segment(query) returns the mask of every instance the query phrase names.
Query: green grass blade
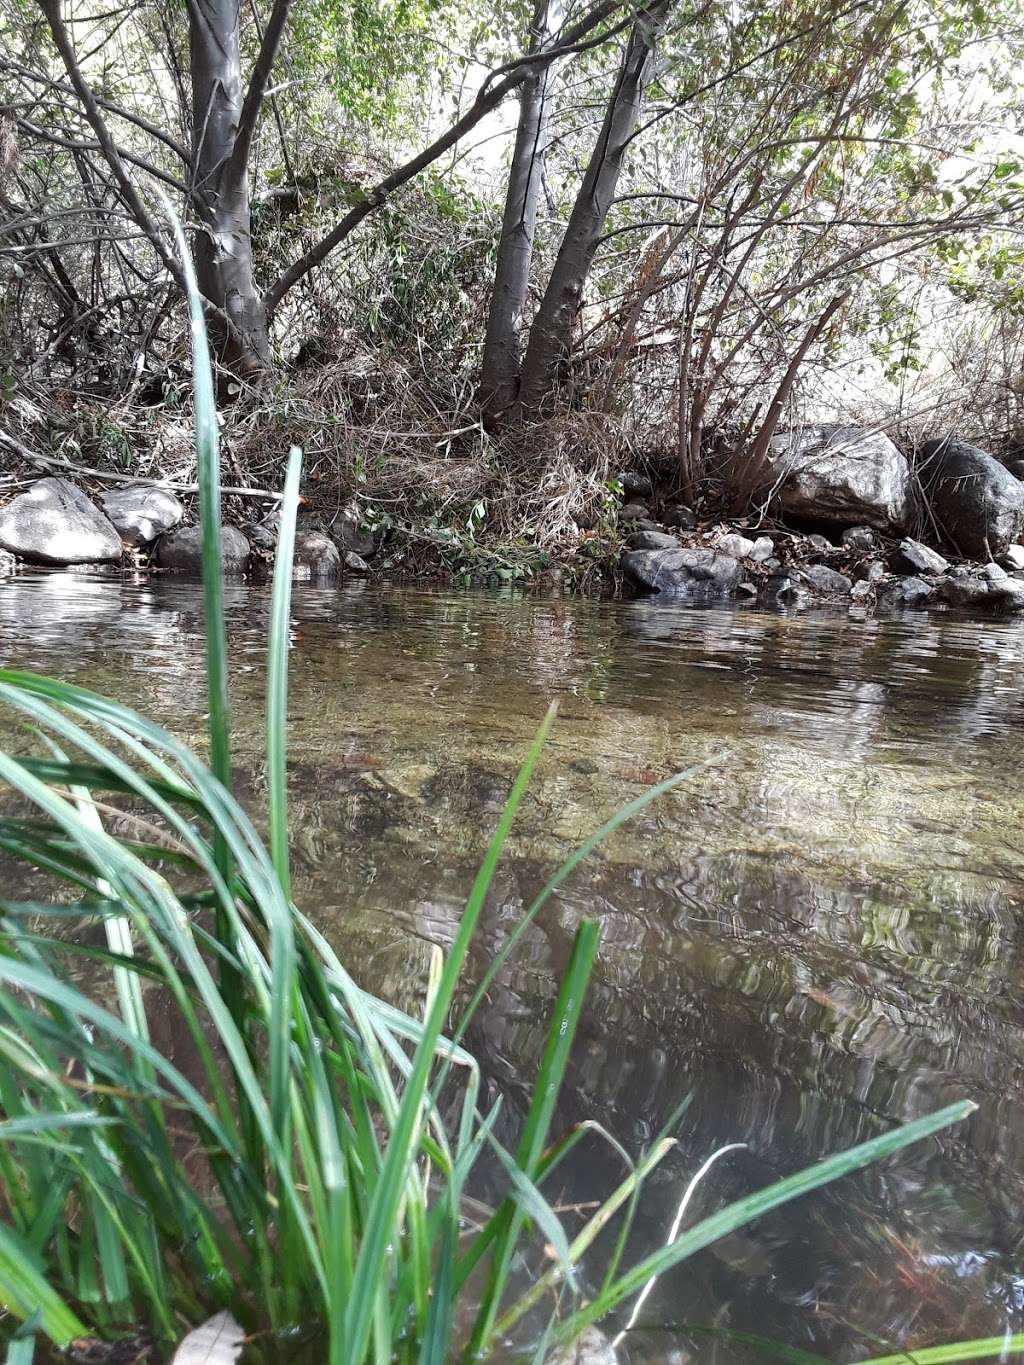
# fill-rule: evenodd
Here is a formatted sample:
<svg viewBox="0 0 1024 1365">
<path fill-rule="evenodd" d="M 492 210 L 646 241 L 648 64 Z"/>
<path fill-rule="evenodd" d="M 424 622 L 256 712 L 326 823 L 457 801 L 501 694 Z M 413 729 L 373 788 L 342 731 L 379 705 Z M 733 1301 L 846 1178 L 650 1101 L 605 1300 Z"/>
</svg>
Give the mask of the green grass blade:
<svg viewBox="0 0 1024 1365">
<path fill-rule="evenodd" d="M 282 502 L 272 590 L 267 672 L 266 745 L 268 797 L 268 826 L 271 857 L 285 896 L 290 896 L 286 784 L 288 667 L 290 648 L 290 611 L 295 534 L 301 467 L 301 451 L 292 447 L 289 457 Z"/>
<path fill-rule="evenodd" d="M 0 1223 L 0 1302 L 10 1313 L 23 1320 L 38 1314 L 39 1326 L 58 1348 L 64 1348 L 74 1338 L 85 1334 L 86 1330 L 79 1318 L 68 1308 L 46 1280 L 29 1248 L 7 1227 Z"/>
<path fill-rule="evenodd" d="M 781 1205 L 863 1167 L 886 1158 L 905 1147 L 968 1117 L 977 1107 L 972 1101 L 964 1100 L 830 1157 L 731 1204 L 724 1209 L 695 1225 L 674 1242 L 649 1255 L 587 1305 L 575 1312 L 560 1325 L 556 1333 L 556 1343 L 572 1341 L 590 1324 L 599 1320 L 625 1299 L 641 1289 L 652 1276 L 656 1276 L 736 1229 Z"/>
<path fill-rule="evenodd" d="M 916 1365 L 956 1365 L 960 1362 L 998 1357 L 1009 1359 L 1024 1352 L 1024 1333 L 1017 1333 L 933 1347 L 865 1359 L 861 1365 Z"/>
<path fill-rule="evenodd" d="M 530 1180 L 534 1180 L 541 1162 L 551 1120 L 564 1077 L 598 943 L 599 931 L 595 921 L 583 920 L 577 929 L 570 961 L 558 995 L 530 1106 L 516 1157 L 521 1172 Z M 500 1230 L 491 1258 L 487 1281 L 470 1342 L 469 1353 L 486 1358 L 519 1234 L 525 1221 L 521 1207 L 504 1205 L 497 1216 Z M 568 1246 L 564 1248 L 565 1263 L 572 1266 Z"/>
</svg>

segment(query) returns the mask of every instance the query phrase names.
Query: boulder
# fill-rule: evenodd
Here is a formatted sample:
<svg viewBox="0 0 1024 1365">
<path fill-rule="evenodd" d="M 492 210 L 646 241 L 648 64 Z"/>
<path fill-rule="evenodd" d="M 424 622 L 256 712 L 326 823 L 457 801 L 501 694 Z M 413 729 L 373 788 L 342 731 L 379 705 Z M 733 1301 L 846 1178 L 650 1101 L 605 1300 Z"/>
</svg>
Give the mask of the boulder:
<svg viewBox="0 0 1024 1365">
<path fill-rule="evenodd" d="M 683 596 L 720 597 L 731 595 L 739 585 L 743 574 L 740 562 L 731 556 L 706 549 L 681 547 L 676 549 L 632 550 L 623 554 L 621 562 L 624 573 L 636 585 L 650 591 Z"/>
<path fill-rule="evenodd" d="M 663 514 L 663 521 L 666 526 L 683 530 L 691 530 L 696 528 L 697 520 L 694 512 L 687 506 L 679 505 L 665 510 Z"/>
<path fill-rule="evenodd" d="M 315 530 L 300 531 L 296 536 L 293 563 L 293 577 L 298 579 L 323 581 L 337 578 L 341 570 L 341 556 L 337 547 L 326 532 Z"/>
<path fill-rule="evenodd" d="M 748 556 L 751 561 L 757 563 L 765 563 L 774 557 L 775 550 L 774 543 L 770 537 L 760 536 L 753 542 L 753 546 Z"/>
<path fill-rule="evenodd" d="M 149 544 L 161 534 L 178 525 L 184 516 L 184 506 L 174 494 L 165 489 L 139 486 L 120 489 L 104 493 L 101 498 L 104 513 L 117 530 L 124 544 L 133 547 Z"/>
<path fill-rule="evenodd" d="M 817 593 L 829 596 L 849 596 L 853 581 L 845 575 L 824 565 L 812 565 L 800 571 L 796 576 L 799 581 L 804 583 Z"/>
<path fill-rule="evenodd" d="M 342 554 L 350 551 L 363 558 L 372 558 L 376 549 L 377 539 L 373 531 L 363 528 L 361 511 L 356 504 L 350 502 L 332 524 L 330 529 L 336 543 Z"/>
<path fill-rule="evenodd" d="M 200 526 L 188 526 L 176 529 L 160 537 L 156 546 L 155 562 L 160 568 L 201 577 L 202 562 L 201 549 L 202 541 Z M 223 526 L 221 533 L 222 548 L 221 559 L 224 572 L 238 574 L 245 572 L 250 554 L 250 546 L 245 536 L 235 526 Z"/>
<path fill-rule="evenodd" d="M 921 450 L 923 479 L 933 513 L 943 533 L 961 554 L 986 560 L 1002 552 L 1019 539 L 1024 526 L 1024 484 L 993 457 L 977 447 L 948 438 L 926 442 Z"/>
<path fill-rule="evenodd" d="M 938 587 L 939 594 L 952 606 L 966 610 L 991 609 L 1002 611 L 1024 611 L 1024 582 L 1006 575 L 1001 579 L 994 579 L 983 573 L 951 576 L 941 581 Z"/>
<path fill-rule="evenodd" d="M 879 605 L 889 608 L 921 607 L 937 593 L 935 587 L 919 577 L 905 577 L 886 585 L 879 593 Z"/>
<path fill-rule="evenodd" d="M 651 479 L 644 474 L 634 471 L 619 472 L 615 477 L 626 495 L 642 500 L 652 498 L 654 489 Z"/>
<path fill-rule="evenodd" d="M 645 550 L 674 549 L 679 548 L 679 542 L 677 538 L 661 531 L 643 529 L 632 533 L 627 537 L 626 544 L 630 550 Z"/>
<path fill-rule="evenodd" d="M 782 508 L 788 515 L 845 526 L 867 526 L 885 531 L 904 525 L 910 508 L 911 474 L 907 460 L 887 436 L 846 425 L 809 427 L 774 437 L 769 449 L 768 464 L 772 482 L 782 479 L 779 497 Z"/>
<path fill-rule="evenodd" d="M 911 575 L 926 574 L 942 574 L 948 571 L 949 563 L 940 553 L 911 538 L 905 538 L 900 544 L 894 558 L 894 567 L 897 572 L 904 572 Z"/>
<path fill-rule="evenodd" d="M 715 543 L 716 550 L 741 560 L 749 557 L 754 549 L 755 542 L 737 533 L 731 533 L 720 536 Z"/>
<path fill-rule="evenodd" d="M 855 526 L 844 529 L 840 539 L 843 546 L 849 549 L 870 552 L 878 546 L 878 538 L 875 532 L 868 526 Z"/>
<path fill-rule="evenodd" d="M 1024 571 L 1024 545 L 1010 544 L 999 557 L 998 561 L 1003 568 L 1012 572 Z"/>
<path fill-rule="evenodd" d="M 0 509 L 0 547 L 22 558 L 39 563 L 62 565 L 119 561 L 123 552 L 121 539 L 113 525 L 79 488 L 64 479 L 48 477 L 40 480 Z"/>
</svg>

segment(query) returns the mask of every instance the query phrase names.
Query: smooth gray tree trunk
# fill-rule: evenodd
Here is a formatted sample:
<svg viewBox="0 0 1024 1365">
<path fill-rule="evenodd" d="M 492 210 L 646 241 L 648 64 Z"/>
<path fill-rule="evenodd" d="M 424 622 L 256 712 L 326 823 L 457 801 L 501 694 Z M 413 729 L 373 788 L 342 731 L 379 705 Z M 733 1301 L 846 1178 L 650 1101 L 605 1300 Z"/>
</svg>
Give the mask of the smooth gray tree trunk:
<svg viewBox="0 0 1024 1365">
<path fill-rule="evenodd" d="M 541 67 L 520 86 L 520 113 L 509 175 L 481 368 L 480 397 L 485 415 L 494 422 L 510 408 L 518 393 L 520 362 L 519 330 L 527 295 L 550 120 L 555 65 Z M 564 11 L 562 0 L 536 0 L 531 31 L 530 53 L 544 50 L 561 25 Z"/>
<path fill-rule="evenodd" d="M 193 153 L 192 204 L 199 223 L 194 242 L 195 265 L 200 291 L 231 320 L 228 328 L 214 318 L 210 327 L 219 360 L 230 370 L 242 378 L 252 378 L 271 366 L 266 309 L 254 278 L 247 157 L 236 155 L 236 138 L 250 116 L 243 117 L 244 96 L 239 41 L 239 0 L 193 0 L 188 4 L 192 85 Z"/>
<path fill-rule="evenodd" d="M 541 303 L 533 323 L 522 368 L 517 408 L 521 416 L 538 416 L 556 387 L 560 368 L 570 349 L 572 329 L 581 305 L 585 283 L 616 191 L 625 152 L 638 126 L 644 91 L 652 72 L 656 42 L 675 0 L 655 0 L 637 15 L 609 101 L 602 126 Z"/>
</svg>

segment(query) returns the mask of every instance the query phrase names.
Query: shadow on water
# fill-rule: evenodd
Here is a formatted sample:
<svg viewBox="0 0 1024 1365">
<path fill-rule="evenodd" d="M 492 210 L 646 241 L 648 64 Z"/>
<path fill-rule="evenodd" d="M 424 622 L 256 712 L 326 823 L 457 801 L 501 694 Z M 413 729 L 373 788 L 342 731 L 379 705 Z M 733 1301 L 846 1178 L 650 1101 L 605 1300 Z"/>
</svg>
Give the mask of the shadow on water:
<svg viewBox="0 0 1024 1365">
<path fill-rule="evenodd" d="M 748 1143 L 718 1164 L 694 1196 L 694 1217 L 801 1165 L 966 1094 L 982 1106 L 966 1126 L 767 1218 L 662 1279 L 629 1340 L 629 1361 L 752 1360 L 744 1345 L 692 1335 L 684 1323 L 756 1332 L 839 1359 L 1024 1327 L 1024 1278 L 1019 1278 L 1024 1185 L 1021 1066 L 1024 1059 L 1024 838 L 1019 787 L 1024 633 L 1019 625 L 930 617 L 858 622 L 843 614 L 774 615 L 755 611 L 357 588 L 296 591 L 291 691 L 291 774 L 298 900 L 314 911 L 363 982 L 407 1004 L 416 1002 L 429 942 L 449 943 L 478 859 L 548 698 L 560 697 L 560 716 L 490 898 L 474 961 L 480 971 L 558 861 L 624 801 L 693 760 L 721 755 L 712 767 L 618 832 L 537 919 L 477 1021 L 472 1040 L 495 1086 L 521 1105 L 578 918 L 599 917 L 603 943 L 563 1108 L 563 1122 L 596 1117 L 635 1154 L 689 1094 L 678 1149 L 657 1174 L 638 1212 L 636 1247 L 661 1241 L 691 1174 L 718 1144 Z M 0 583 L 1 658 L 108 691 L 203 744 L 202 603 L 196 586 L 40 573 Z M 228 595 L 241 782 L 257 791 L 267 595 L 237 586 Z M 610 1150 L 587 1138 L 556 1192 L 562 1205 L 584 1203 L 622 1176 Z"/>
</svg>

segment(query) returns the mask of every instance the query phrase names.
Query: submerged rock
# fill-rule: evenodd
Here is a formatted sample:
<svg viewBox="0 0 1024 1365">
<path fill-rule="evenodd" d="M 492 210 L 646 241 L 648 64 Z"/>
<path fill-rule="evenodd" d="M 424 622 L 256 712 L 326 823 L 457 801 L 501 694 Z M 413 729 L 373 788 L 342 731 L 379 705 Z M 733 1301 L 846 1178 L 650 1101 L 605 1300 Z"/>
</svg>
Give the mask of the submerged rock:
<svg viewBox="0 0 1024 1365">
<path fill-rule="evenodd" d="M 941 554 L 920 542 L 906 537 L 900 544 L 895 556 L 894 566 L 898 572 L 907 572 L 911 574 L 942 574 L 948 571 L 949 563 Z"/>
<path fill-rule="evenodd" d="M 178 525 L 184 516 L 184 507 L 178 498 L 166 489 L 139 486 L 120 489 L 104 493 L 101 498 L 104 513 L 114 526 L 125 544 L 134 547 L 149 544 L 161 534 Z"/>
<path fill-rule="evenodd" d="M 40 480 L 0 509 L 0 548 L 34 562 L 56 565 L 67 565 L 119 561 L 123 553 L 121 538 L 110 521 L 81 490 L 66 480 L 48 477 Z"/>
<path fill-rule="evenodd" d="M 673 549 L 631 550 L 623 554 L 621 562 L 624 573 L 636 585 L 651 591 L 682 596 L 729 596 L 736 590 L 743 576 L 740 562 L 731 556 L 707 549 L 678 547 Z"/>
<path fill-rule="evenodd" d="M 196 525 L 180 528 L 162 536 L 157 543 L 155 561 L 160 568 L 200 576 L 202 564 L 202 536 L 200 527 Z M 250 553 L 249 543 L 244 535 L 235 527 L 228 525 L 221 528 L 221 561 L 225 573 L 243 573 L 247 566 Z"/>
<path fill-rule="evenodd" d="M 910 508 L 911 476 L 907 460 L 887 436 L 847 425 L 811 427 L 774 437 L 769 450 L 769 467 L 773 479 L 783 478 L 779 498 L 782 508 L 790 515 L 846 526 L 867 526 L 887 531 L 904 525 Z"/>
<path fill-rule="evenodd" d="M 948 438 L 926 442 L 922 449 L 922 471 L 932 510 L 943 533 L 961 553 L 976 558 L 987 559 L 1002 552 L 1018 540 L 1024 527 L 1024 484 L 993 457 L 977 447 Z"/>
</svg>

